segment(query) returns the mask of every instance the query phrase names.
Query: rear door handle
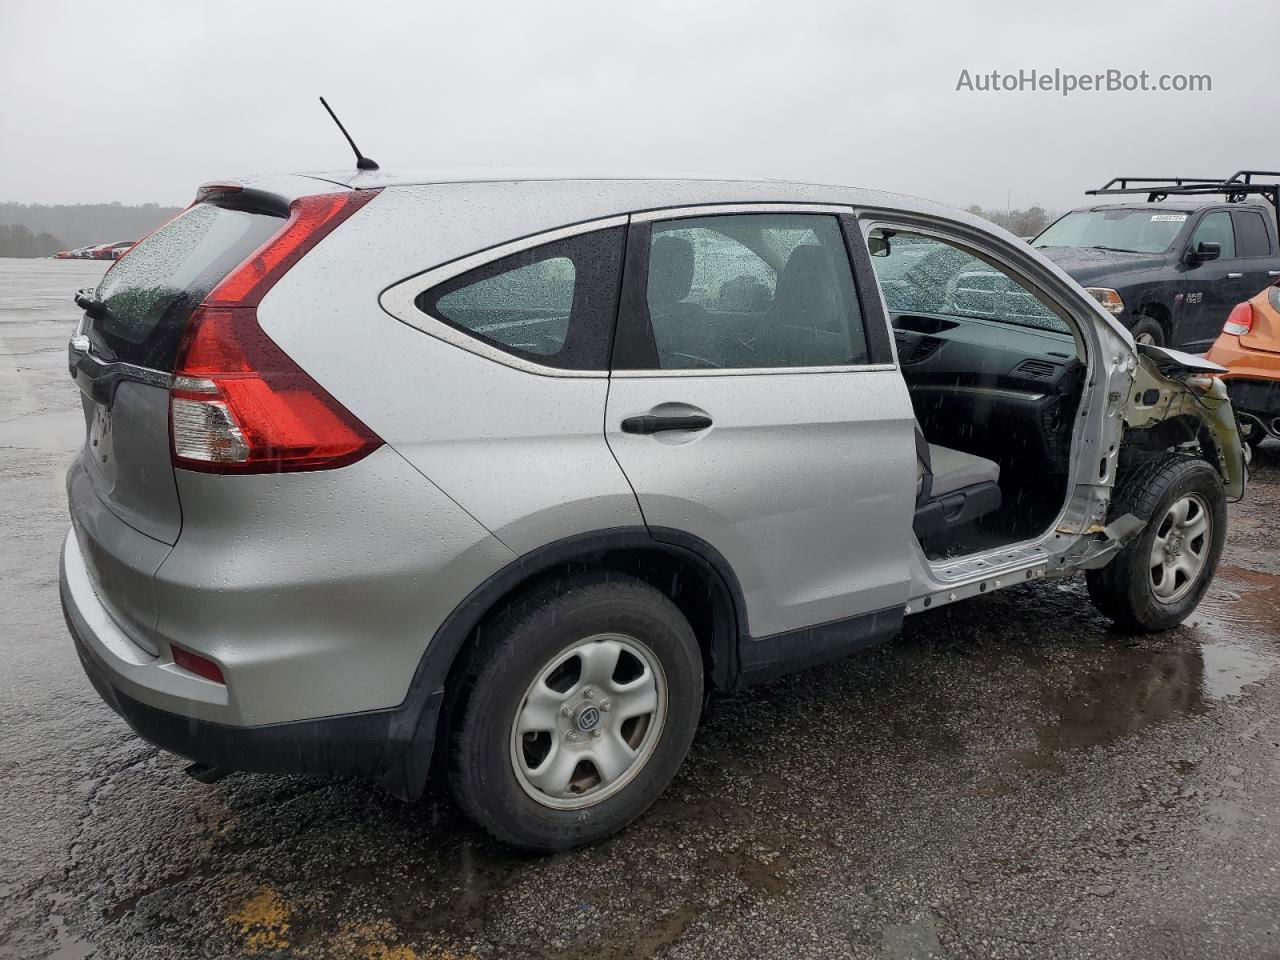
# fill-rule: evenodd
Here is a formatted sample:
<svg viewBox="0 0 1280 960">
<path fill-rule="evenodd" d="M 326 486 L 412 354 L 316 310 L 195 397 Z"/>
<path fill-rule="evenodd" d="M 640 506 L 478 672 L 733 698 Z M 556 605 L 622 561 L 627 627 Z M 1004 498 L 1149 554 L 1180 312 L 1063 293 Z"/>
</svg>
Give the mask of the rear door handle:
<svg viewBox="0 0 1280 960">
<path fill-rule="evenodd" d="M 1239 272 L 1230 272 L 1226 275 L 1228 279 L 1239 279 L 1243 277 L 1243 273 Z"/>
<path fill-rule="evenodd" d="M 627 418 L 622 421 L 621 428 L 623 432 L 637 434 L 650 434 L 665 431 L 694 431 L 709 428 L 712 424 L 711 417 L 700 415 L 676 416 L 663 416 L 648 415 Z"/>
</svg>

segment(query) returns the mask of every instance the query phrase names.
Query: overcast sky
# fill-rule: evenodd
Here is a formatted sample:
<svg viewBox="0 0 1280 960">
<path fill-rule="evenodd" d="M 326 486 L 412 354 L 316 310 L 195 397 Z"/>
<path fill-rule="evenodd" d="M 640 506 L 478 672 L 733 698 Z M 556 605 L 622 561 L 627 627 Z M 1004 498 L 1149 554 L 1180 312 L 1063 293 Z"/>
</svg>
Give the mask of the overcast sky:
<svg viewBox="0 0 1280 960">
<path fill-rule="evenodd" d="M 1114 175 L 1224 175 L 1242 167 L 1280 169 L 1280 125 L 1274 121 L 1279 67 L 1274 3 L 1248 0 L 1037 3 L 692 2 L 591 0 L 583 3 L 257 2 L 0 0 L 0 201 L 187 203 L 199 182 L 244 173 L 347 168 L 353 158 L 315 99 L 325 94 L 366 151 L 391 172 L 511 166 L 565 174 L 647 173 L 766 177 L 851 184 L 916 194 L 958 205 L 1067 207 L 1085 202 L 1082 191 Z M 1087 73 L 1109 69 L 1212 75 L 1212 93 L 957 93 L 960 71 L 1060 70 Z"/>
</svg>

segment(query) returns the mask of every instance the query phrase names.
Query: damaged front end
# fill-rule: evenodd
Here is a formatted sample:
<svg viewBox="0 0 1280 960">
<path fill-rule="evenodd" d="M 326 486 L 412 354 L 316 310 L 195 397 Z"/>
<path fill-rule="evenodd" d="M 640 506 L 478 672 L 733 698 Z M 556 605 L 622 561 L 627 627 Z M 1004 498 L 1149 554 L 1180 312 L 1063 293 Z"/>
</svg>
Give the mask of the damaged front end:
<svg viewBox="0 0 1280 960">
<path fill-rule="evenodd" d="M 1221 374 L 1225 369 L 1201 357 L 1150 345 L 1141 345 L 1130 364 L 1117 364 L 1114 374 L 1129 381 L 1127 396 L 1117 388 L 1110 395 L 1109 415 L 1120 420 L 1120 441 L 1117 461 L 1118 473 L 1124 473 L 1146 459 L 1177 450 L 1206 459 L 1221 476 L 1226 497 L 1230 502 L 1243 498 L 1247 481 L 1246 459 L 1235 416 Z M 1100 517 L 1081 533 L 1087 534 L 1069 550 L 1069 567 L 1084 569 L 1103 567 L 1145 526 L 1146 521 L 1128 514 L 1113 518 L 1104 526 Z M 1077 532 L 1060 526 L 1059 533 Z M 1102 495 L 1109 501 L 1110 489 Z"/>
<path fill-rule="evenodd" d="M 1221 375 L 1226 368 L 1198 356 L 1151 345 L 1141 345 L 1130 393 L 1123 417 L 1125 428 L 1120 452 L 1122 465 L 1152 453 L 1183 447 L 1198 451 L 1218 472 L 1222 479 L 1227 499 L 1233 501 L 1243 498 L 1247 481 L 1247 465 L 1235 415 Z"/>
</svg>

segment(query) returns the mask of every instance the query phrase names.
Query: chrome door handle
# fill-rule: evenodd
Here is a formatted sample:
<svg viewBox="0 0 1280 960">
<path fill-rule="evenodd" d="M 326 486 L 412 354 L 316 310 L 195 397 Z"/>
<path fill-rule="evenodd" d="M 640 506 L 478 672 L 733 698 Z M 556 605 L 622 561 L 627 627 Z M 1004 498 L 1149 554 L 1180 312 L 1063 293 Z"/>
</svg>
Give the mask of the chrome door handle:
<svg viewBox="0 0 1280 960">
<path fill-rule="evenodd" d="M 1230 272 L 1226 274 L 1227 279 L 1239 279 L 1243 277 L 1243 273 L 1237 272 Z"/>
</svg>

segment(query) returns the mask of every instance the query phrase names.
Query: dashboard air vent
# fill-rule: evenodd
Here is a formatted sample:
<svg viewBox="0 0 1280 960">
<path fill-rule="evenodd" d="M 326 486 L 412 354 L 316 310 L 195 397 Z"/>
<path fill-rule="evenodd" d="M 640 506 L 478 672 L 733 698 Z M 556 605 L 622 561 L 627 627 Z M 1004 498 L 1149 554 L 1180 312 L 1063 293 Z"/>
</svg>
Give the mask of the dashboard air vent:
<svg viewBox="0 0 1280 960">
<path fill-rule="evenodd" d="M 1054 364 L 1043 360 L 1029 359 L 1020 363 L 1015 369 L 1015 373 L 1029 378 L 1040 379 L 1052 379 L 1057 369 Z"/>
<path fill-rule="evenodd" d="M 934 354 L 944 341 L 938 338 L 929 336 L 922 336 L 914 338 L 898 334 L 896 337 L 900 362 L 904 364 L 912 364 L 921 362 Z"/>
</svg>

